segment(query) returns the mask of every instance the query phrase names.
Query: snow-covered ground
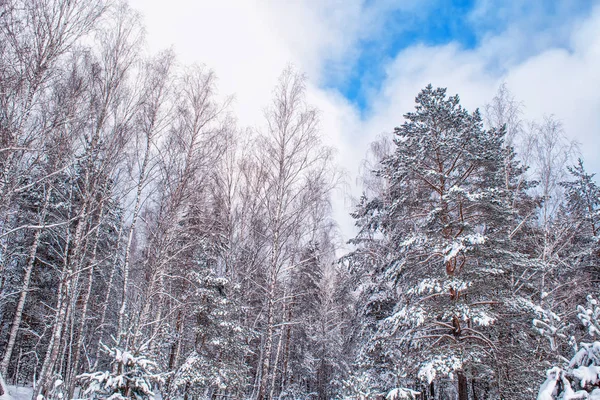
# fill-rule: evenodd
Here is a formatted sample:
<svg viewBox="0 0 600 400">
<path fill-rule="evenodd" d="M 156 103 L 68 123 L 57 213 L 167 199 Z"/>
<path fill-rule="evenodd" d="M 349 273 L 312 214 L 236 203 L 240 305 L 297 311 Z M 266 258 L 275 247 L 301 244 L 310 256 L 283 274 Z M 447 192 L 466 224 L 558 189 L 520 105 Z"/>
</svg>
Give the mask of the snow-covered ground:
<svg viewBox="0 0 600 400">
<path fill-rule="evenodd" d="M 33 393 L 33 388 L 29 387 L 7 385 L 9 397 L 1 396 L 0 400 L 31 400 Z"/>
<path fill-rule="evenodd" d="M 8 396 L 4 395 L 5 396 L 0 396 L 0 400 L 31 400 L 33 393 L 33 388 L 20 386 L 7 385 L 8 391 Z M 154 400 L 161 400 L 162 398 L 159 394 L 153 397 Z"/>
</svg>

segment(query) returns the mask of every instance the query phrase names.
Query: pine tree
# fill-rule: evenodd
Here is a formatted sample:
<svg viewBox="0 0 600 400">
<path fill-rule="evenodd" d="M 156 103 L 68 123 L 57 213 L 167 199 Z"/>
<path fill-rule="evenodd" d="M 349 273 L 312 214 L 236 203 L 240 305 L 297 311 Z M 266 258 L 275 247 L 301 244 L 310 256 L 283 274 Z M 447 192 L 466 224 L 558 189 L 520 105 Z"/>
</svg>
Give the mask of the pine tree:
<svg viewBox="0 0 600 400">
<path fill-rule="evenodd" d="M 194 287 L 190 303 L 194 312 L 190 317 L 196 322 L 193 332 L 193 344 L 181 364 L 174 372 L 174 377 L 169 388 L 169 395 L 175 396 L 180 393 L 193 398 L 200 396 L 211 397 L 216 394 L 238 396 L 242 393 L 245 387 L 248 369 L 244 362 L 244 357 L 248 350 L 246 343 L 253 333 L 237 323 L 241 312 L 239 305 L 235 303 L 236 290 L 226 278 L 219 277 L 212 273 L 192 272 L 189 277 Z"/>
<path fill-rule="evenodd" d="M 573 180 L 561 183 L 561 185 L 565 190 L 566 206 L 570 214 L 580 222 L 580 235 L 588 238 L 588 241 L 597 242 L 600 235 L 600 188 L 596 183 L 594 179 L 595 174 L 586 173 L 583 162 L 580 158 L 578 164 L 567 168 Z"/>
<path fill-rule="evenodd" d="M 104 345 L 104 351 L 110 356 L 112 368 L 111 371 L 101 371 L 81 374 L 77 377 L 84 387 L 84 394 L 87 398 L 98 399 L 102 398 L 119 399 L 149 399 L 154 397 L 154 386 L 164 381 L 164 376 L 157 371 L 157 364 L 143 353 L 135 354 L 115 348 L 109 348 Z"/>
<path fill-rule="evenodd" d="M 507 313 L 531 309 L 529 300 L 514 290 L 513 282 L 520 265 L 526 262 L 511 240 L 523 220 L 522 209 L 534 205 L 524 192 L 525 185 L 518 191 L 513 190 L 521 169 L 514 160 L 508 163 L 503 129 L 484 130 L 479 112 L 470 113 L 460 106 L 458 96 L 446 97 L 446 89 L 433 89 L 430 84 L 416 97 L 416 110 L 405 115 L 406 122 L 395 130 L 395 153 L 383 161 L 383 168 L 378 172 L 386 181 L 384 194 L 372 199 L 363 198 L 354 215 L 361 233 L 352 241 L 360 247 L 350 257 L 351 263 L 367 277 L 362 289 L 361 346 L 358 358 L 359 371 L 367 371 L 380 393 L 401 386 L 420 388 L 425 386 L 432 397 L 437 390 L 458 392 L 459 399 L 467 399 L 469 379 L 490 391 L 495 382 L 494 362 L 499 340 L 510 331 L 509 323 L 502 318 Z M 446 377 L 458 387 L 445 387 Z M 360 379 L 367 385 L 373 384 L 363 375 Z M 507 181 L 507 164 L 512 167 Z"/>
</svg>

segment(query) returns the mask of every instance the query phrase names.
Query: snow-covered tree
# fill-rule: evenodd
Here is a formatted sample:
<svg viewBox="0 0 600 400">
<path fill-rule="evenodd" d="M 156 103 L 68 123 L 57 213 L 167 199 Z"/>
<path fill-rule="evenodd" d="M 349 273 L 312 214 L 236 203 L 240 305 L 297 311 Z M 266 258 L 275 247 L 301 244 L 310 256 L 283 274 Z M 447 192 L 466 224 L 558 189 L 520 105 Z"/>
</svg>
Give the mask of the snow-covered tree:
<svg viewBox="0 0 600 400">
<path fill-rule="evenodd" d="M 575 354 L 570 360 L 565 359 L 564 365 L 553 367 L 547 371 L 546 379 L 541 386 L 538 393 L 537 400 L 572 399 L 600 399 L 600 341 L 588 342 L 573 343 Z M 578 305 L 577 310 L 577 317 L 585 328 L 589 338 L 596 339 L 600 338 L 600 306 L 597 299 L 588 294 L 586 306 Z"/>
<path fill-rule="evenodd" d="M 192 272 L 189 277 L 194 286 L 190 301 L 192 311 L 190 318 L 194 321 L 193 342 L 185 354 L 182 362 L 173 373 L 168 390 L 171 396 L 182 394 L 186 396 L 210 398 L 217 393 L 237 396 L 244 392 L 248 371 L 244 358 L 249 349 L 247 345 L 253 333 L 239 323 L 242 310 L 236 302 L 237 297 L 236 288 L 231 285 L 226 278 L 220 278 L 211 273 L 203 276 L 196 272 Z"/>
<path fill-rule="evenodd" d="M 163 375 L 158 371 L 157 364 L 153 361 L 147 358 L 142 352 L 136 355 L 118 348 L 110 348 L 104 345 L 104 350 L 112 359 L 111 365 L 112 369 L 108 371 L 100 371 L 82 374 L 77 377 L 83 385 L 84 389 L 83 394 L 89 398 L 98 399 L 148 399 L 153 398 L 154 394 L 153 388 L 157 384 L 163 381 Z"/>
<path fill-rule="evenodd" d="M 366 278 L 362 287 L 361 347 L 358 356 L 358 374 L 368 373 L 382 392 L 398 386 L 427 387 L 432 396 L 436 390 L 457 392 L 460 399 L 466 399 L 471 386 L 480 385 L 483 391 L 497 390 L 496 356 L 501 342 L 512 335 L 515 321 L 506 321 L 503 316 L 509 313 L 523 313 L 529 303 L 515 288 L 514 282 L 526 260 L 511 239 L 519 235 L 524 211 L 536 205 L 525 193 L 529 184 L 521 184 L 519 190 L 514 190 L 522 170 L 513 158 L 508 176 L 506 156 L 513 150 L 504 146 L 504 129 L 484 130 L 479 112 L 470 113 L 460 106 L 458 96 L 446 97 L 446 89 L 434 89 L 430 85 L 416 97 L 416 110 L 405 115 L 406 122 L 395 130 L 395 153 L 383 161 L 383 167 L 378 173 L 387 181 L 382 195 L 370 199 L 364 196 L 354 215 L 361 231 L 353 241 L 360 248 L 348 258 Z M 455 382 L 456 389 L 443 382 Z"/>
<path fill-rule="evenodd" d="M 579 159 L 578 164 L 567 168 L 572 179 L 562 183 L 565 193 L 567 210 L 578 222 L 579 237 L 587 237 L 587 242 L 593 246 L 597 246 L 600 234 L 600 188 L 597 184 L 594 178 L 595 174 L 587 173 L 583 164 L 583 160 Z"/>
</svg>

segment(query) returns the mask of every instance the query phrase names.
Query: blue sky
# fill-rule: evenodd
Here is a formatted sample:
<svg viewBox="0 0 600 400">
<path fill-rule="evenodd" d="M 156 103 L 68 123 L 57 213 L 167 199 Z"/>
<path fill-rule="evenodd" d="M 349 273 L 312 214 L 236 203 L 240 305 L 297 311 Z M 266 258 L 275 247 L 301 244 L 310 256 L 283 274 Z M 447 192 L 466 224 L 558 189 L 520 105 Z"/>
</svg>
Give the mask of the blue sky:
<svg viewBox="0 0 600 400">
<path fill-rule="evenodd" d="M 519 43 L 530 49 L 524 56 L 530 56 L 532 52 L 539 52 L 550 46 L 568 48 L 567 36 L 560 33 L 572 23 L 588 16 L 597 1 L 589 0 L 536 0 L 528 1 L 424 0 L 414 7 L 390 10 L 381 21 L 383 29 L 374 31 L 378 34 L 360 39 L 354 57 L 342 61 L 350 64 L 349 73 L 341 76 L 335 72 L 324 74 L 325 80 L 321 83 L 324 87 L 337 90 L 363 113 L 369 109 L 369 94 L 379 90 L 385 77 L 385 66 L 403 50 L 415 45 L 436 46 L 454 43 L 464 50 L 474 49 L 481 45 L 483 40 L 490 36 L 501 34 L 515 24 L 527 24 L 526 32 L 549 33 L 550 39 L 537 42 L 539 38 L 534 35 L 530 36 L 531 43 Z M 375 6 L 378 1 L 368 0 L 365 7 Z M 527 36 L 520 39 L 527 41 Z"/>
</svg>

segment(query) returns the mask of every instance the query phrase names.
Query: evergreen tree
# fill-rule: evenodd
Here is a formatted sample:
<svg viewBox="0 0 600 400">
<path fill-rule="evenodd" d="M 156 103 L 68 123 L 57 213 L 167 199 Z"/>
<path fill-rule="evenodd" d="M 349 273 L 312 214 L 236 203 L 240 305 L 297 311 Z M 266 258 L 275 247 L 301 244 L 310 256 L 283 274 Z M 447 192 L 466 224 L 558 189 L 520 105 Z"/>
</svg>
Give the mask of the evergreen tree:
<svg viewBox="0 0 600 400">
<path fill-rule="evenodd" d="M 593 247 L 597 246 L 600 233 L 600 188 L 596 183 L 594 179 L 595 174 L 586 173 L 583 162 L 580 158 L 578 164 L 567 168 L 573 180 L 565 182 L 561 184 L 565 190 L 566 204 L 566 208 L 573 218 L 578 221 L 579 225 L 578 229 L 580 239 L 588 243 Z"/>
<path fill-rule="evenodd" d="M 117 400 L 134 399 L 149 399 L 154 397 L 153 387 L 158 384 L 164 381 L 163 375 L 157 372 L 157 364 L 146 356 L 143 351 L 139 354 L 135 355 L 127 351 L 123 351 L 117 348 L 109 348 L 104 345 L 104 351 L 110 356 L 112 368 L 110 371 L 101 371 L 89 373 L 83 373 L 77 377 L 83 385 L 85 389 L 83 393 L 87 398 L 96 399 L 103 399 L 108 398 Z"/>
<path fill-rule="evenodd" d="M 458 96 L 447 97 L 445 89 L 433 89 L 430 84 L 416 97 L 416 110 L 405 115 L 406 122 L 395 130 L 395 153 L 383 161 L 383 168 L 378 172 L 386 181 L 384 193 L 373 199 L 363 198 L 354 215 L 361 233 L 352 241 L 360 247 L 350 257 L 350 262 L 366 277 L 362 281 L 361 327 L 359 333 L 361 344 L 358 356 L 359 374 L 368 373 L 360 378 L 364 385 L 376 385 L 375 391 L 383 393 L 394 387 L 426 388 L 431 397 L 437 391 L 458 392 L 459 399 L 465 399 L 476 383 L 482 392 L 499 389 L 495 362 L 500 342 L 515 328 L 504 315 L 532 310 L 532 306 L 526 292 L 515 290 L 515 280 L 527 260 L 519 251 L 513 240 L 523 219 L 522 211 L 535 205 L 524 191 L 529 185 L 523 185 L 516 191 L 516 183 L 522 170 L 510 155 L 512 148 L 504 149 L 504 129 L 484 130 L 479 112 L 470 113 L 460 106 Z"/>
<path fill-rule="evenodd" d="M 570 360 L 564 358 L 561 367 L 555 366 L 547 371 L 545 382 L 540 387 L 537 399 L 542 400 L 565 399 L 600 399 L 600 343 L 596 340 L 600 334 L 600 309 L 597 299 L 588 294 L 586 306 L 577 305 L 577 317 L 585 329 L 585 336 L 595 340 L 591 342 L 580 342 L 578 346 L 573 336 L 571 340 L 575 353 Z M 574 334 L 574 329 L 569 332 Z"/>
<path fill-rule="evenodd" d="M 209 398 L 217 394 L 238 396 L 243 392 L 248 369 L 244 362 L 244 357 L 248 350 L 246 343 L 252 335 L 249 330 L 237 323 L 241 309 L 235 301 L 236 290 L 230 284 L 226 278 L 220 278 L 211 273 L 204 275 L 198 272 L 191 272 L 190 279 L 194 288 L 191 301 L 195 323 L 193 343 L 180 366 L 174 372 L 174 377 L 169 389 L 169 394 L 175 396 L 179 393 L 194 398 L 201 396 Z"/>
</svg>

